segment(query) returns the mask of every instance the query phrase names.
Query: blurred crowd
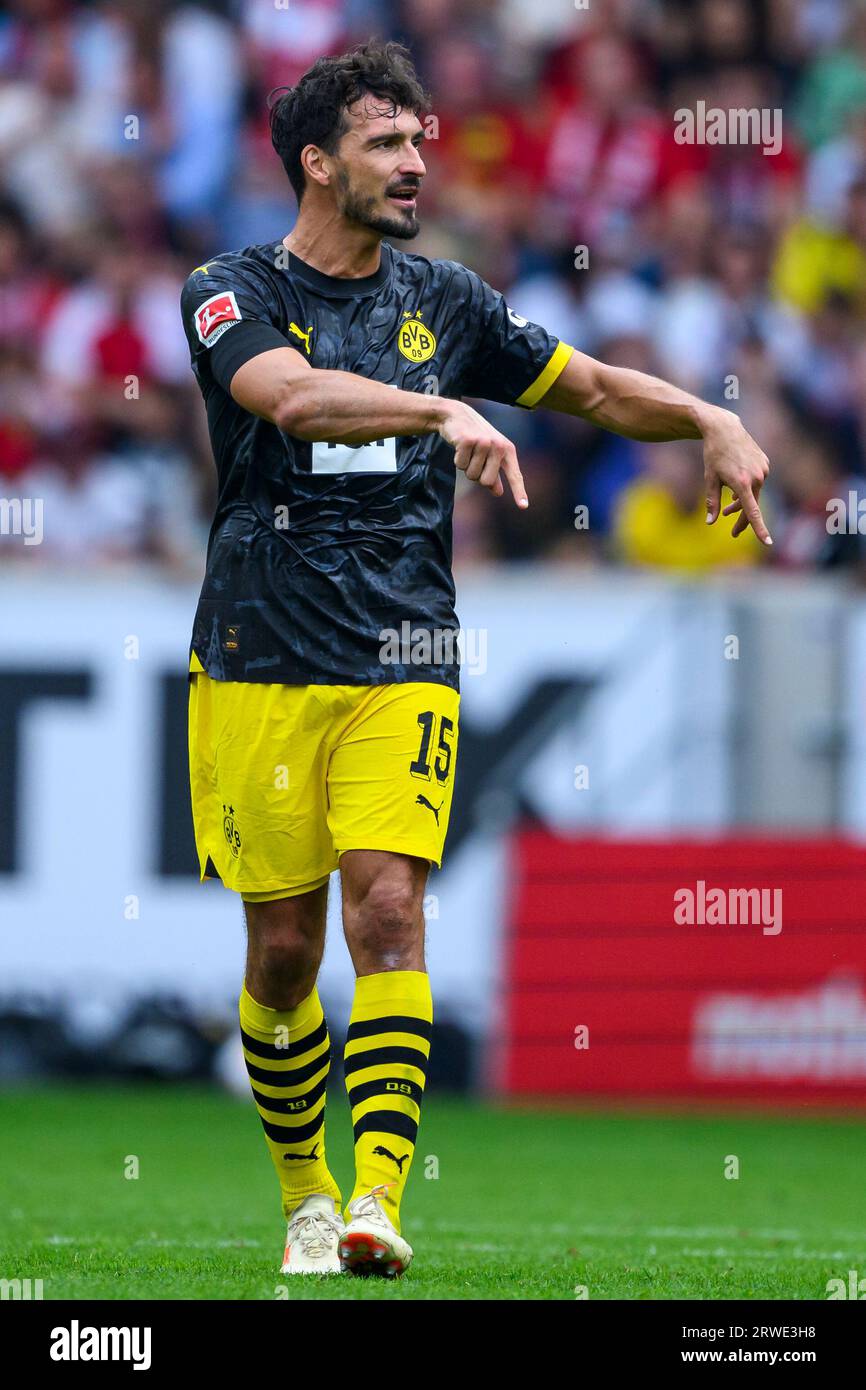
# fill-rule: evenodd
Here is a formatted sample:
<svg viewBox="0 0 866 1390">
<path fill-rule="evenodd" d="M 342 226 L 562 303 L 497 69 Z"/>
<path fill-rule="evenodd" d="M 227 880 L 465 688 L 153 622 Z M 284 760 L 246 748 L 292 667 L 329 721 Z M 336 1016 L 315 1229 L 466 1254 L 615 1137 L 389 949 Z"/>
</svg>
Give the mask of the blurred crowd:
<svg viewBox="0 0 866 1390">
<path fill-rule="evenodd" d="M 296 214 L 292 193 L 268 139 L 266 104 L 269 89 L 296 79 L 315 58 L 376 34 L 406 41 L 433 96 L 420 236 L 407 249 L 462 260 L 507 294 L 513 309 L 605 361 L 652 371 L 738 412 L 774 463 L 764 497 L 774 550 L 706 528 L 700 445 L 637 445 L 564 417 L 489 407 L 493 418 L 517 443 L 533 506 L 525 516 L 460 479 L 454 520 L 457 565 L 555 560 L 564 564 L 622 563 L 693 571 L 760 564 L 789 570 L 866 569 L 856 515 L 828 528 L 828 503 L 866 490 L 866 0 L 397 0 L 225 0 L 211 4 L 148 0 L 8 0 L 0 17 L 0 498 L 44 498 L 44 542 L 28 548 L 0 533 L 0 559 L 88 565 L 142 558 L 182 574 L 200 570 L 213 498 L 213 464 L 178 312 L 179 289 L 192 267 L 219 252 L 284 236 Z M 783 139 L 775 153 L 754 144 L 678 143 L 675 113 L 703 101 L 708 108 L 781 110 Z"/>
</svg>

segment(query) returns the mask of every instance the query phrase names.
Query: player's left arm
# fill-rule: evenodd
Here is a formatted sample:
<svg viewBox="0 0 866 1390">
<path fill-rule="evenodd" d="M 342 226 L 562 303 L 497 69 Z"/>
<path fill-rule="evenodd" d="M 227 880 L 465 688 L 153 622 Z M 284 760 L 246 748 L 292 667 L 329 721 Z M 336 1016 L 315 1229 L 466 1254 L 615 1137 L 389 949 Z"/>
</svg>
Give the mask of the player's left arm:
<svg viewBox="0 0 866 1390">
<path fill-rule="evenodd" d="M 750 524 L 761 541 L 773 545 L 759 507 L 760 492 L 769 470 L 768 459 L 733 412 L 703 401 L 662 380 L 634 370 L 609 366 L 575 350 L 537 405 L 581 417 L 605 429 L 636 440 L 655 442 L 702 438 L 708 524 L 716 521 L 720 513 L 722 485 L 729 487 L 735 499 L 721 513 L 728 516 L 739 512 L 731 533 L 738 537 Z"/>
</svg>

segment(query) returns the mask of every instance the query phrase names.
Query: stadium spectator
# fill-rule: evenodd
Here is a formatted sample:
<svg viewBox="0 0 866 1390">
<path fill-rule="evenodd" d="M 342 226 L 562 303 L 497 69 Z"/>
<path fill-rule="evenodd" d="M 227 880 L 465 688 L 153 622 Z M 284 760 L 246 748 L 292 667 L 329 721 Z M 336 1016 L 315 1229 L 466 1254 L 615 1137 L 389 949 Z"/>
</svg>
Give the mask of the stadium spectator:
<svg viewBox="0 0 866 1390">
<path fill-rule="evenodd" d="M 721 518 L 711 529 L 706 526 L 706 505 L 701 464 L 703 451 L 698 443 L 656 445 L 646 452 L 645 474 L 623 490 L 614 526 L 614 537 L 618 553 L 626 564 L 670 570 L 698 573 L 722 568 L 755 565 L 762 557 L 762 547 L 751 531 L 740 536 L 732 547 L 726 532 L 725 518 Z"/>
</svg>

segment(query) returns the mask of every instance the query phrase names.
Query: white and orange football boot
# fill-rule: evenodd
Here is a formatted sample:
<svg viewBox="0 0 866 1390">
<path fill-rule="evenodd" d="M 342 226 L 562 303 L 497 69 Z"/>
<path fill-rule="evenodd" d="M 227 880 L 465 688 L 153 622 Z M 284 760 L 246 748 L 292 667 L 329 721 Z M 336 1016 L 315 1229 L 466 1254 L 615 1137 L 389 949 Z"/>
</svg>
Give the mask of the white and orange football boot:
<svg viewBox="0 0 866 1390">
<path fill-rule="evenodd" d="M 345 1212 L 345 1228 L 339 1239 L 339 1255 L 342 1271 L 356 1275 L 375 1275 L 392 1278 L 402 1275 L 409 1267 L 413 1258 L 412 1248 L 396 1229 L 378 1199 L 385 1190 L 385 1186 L 378 1186 L 350 1202 Z"/>
<path fill-rule="evenodd" d="M 294 1211 L 288 1223 L 286 1241 L 281 1274 L 340 1274 L 342 1269 L 338 1248 L 340 1239 L 344 1231 L 344 1220 L 336 1212 L 334 1200 L 325 1194 L 312 1194 L 304 1199 Z"/>
</svg>

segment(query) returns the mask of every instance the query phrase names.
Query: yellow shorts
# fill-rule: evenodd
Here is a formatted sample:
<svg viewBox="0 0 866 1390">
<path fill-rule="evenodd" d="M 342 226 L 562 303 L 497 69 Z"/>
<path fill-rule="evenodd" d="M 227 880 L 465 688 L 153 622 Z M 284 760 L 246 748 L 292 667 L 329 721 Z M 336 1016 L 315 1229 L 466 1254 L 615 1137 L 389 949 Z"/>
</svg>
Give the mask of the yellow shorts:
<svg viewBox="0 0 866 1390">
<path fill-rule="evenodd" d="M 322 885 L 348 849 L 374 849 L 409 854 L 440 864 L 451 804 L 458 733 L 459 694 L 448 687 L 424 682 L 370 686 L 289 685 L 214 681 L 200 670 L 190 675 L 189 742 L 192 811 L 202 880 L 216 873 L 224 884 L 252 902 L 292 896 Z"/>
</svg>

